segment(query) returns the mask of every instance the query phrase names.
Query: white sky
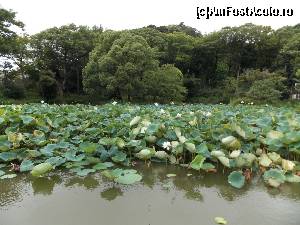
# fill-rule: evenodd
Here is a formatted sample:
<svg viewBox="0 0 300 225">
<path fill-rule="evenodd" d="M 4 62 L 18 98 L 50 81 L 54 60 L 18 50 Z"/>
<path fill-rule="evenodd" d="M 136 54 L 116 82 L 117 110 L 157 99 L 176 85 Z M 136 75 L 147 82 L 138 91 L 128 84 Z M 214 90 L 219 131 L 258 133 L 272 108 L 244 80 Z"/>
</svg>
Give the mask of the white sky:
<svg viewBox="0 0 300 225">
<path fill-rule="evenodd" d="M 150 24 L 159 25 L 178 24 L 183 21 L 186 25 L 194 27 L 204 33 L 212 32 L 226 26 L 234 26 L 243 24 L 247 22 L 251 22 L 255 24 L 269 25 L 276 29 L 286 25 L 294 25 L 300 22 L 300 11 L 299 13 L 300 4 L 298 0 L 104 0 L 8 0 L 0 0 L 0 4 L 7 9 L 11 9 L 17 12 L 17 18 L 24 22 L 27 33 L 32 34 L 51 27 L 72 23 L 79 25 L 101 25 L 106 29 L 111 29 L 116 30 L 142 27 Z M 253 6 L 267 8 L 271 7 L 280 9 L 285 8 L 292 8 L 295 16 L 289 17 L 220 17 L 207 20 L 197 20 L 196 7 L 200 7 L 215 6 L 219 8 L 230 6 L 236 8 L 240 8 L 248 6 L 253 8 Z"/>
</svg>

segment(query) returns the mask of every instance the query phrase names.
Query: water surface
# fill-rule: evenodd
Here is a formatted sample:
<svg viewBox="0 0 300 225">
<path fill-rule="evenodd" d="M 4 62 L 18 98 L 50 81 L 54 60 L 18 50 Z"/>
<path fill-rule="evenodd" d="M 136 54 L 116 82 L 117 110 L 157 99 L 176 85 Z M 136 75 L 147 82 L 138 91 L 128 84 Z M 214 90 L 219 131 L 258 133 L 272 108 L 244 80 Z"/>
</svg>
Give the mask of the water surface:
<svg viewBox="0 0 300 225">
<path fill-rule="evenodd" d="M 146 165 L 142 165 L 137 168 L 143 176 L 142 182 L 131 186 L 118 185 L 101 178 L 100 173 L 81 178 L 65 172 L 56 172 L 45 178 L 33 178 L 28 174 L 24 174 L 12 179 L 0 181 L 0 225 L 106 225 L 209 225 L 214 224 L 214 217 L 221 216 L 227 220 L 228 224 L 243 225 L 300 225 L 300 184 L 284 184 L 279 190 L 266 187 L 261 179 L 255 178 L 252 183 L 240 190 L 232 188 L 227 182 L 227 177 L 222 174 L 202 174 L 179 167 L 162 165 L 152 165 L 149 169 Z M 177 177 L 167 178 L 167 173 L 176 173 Z M 186 175 L 192 173 L 191 177 Z"/>
</svg>

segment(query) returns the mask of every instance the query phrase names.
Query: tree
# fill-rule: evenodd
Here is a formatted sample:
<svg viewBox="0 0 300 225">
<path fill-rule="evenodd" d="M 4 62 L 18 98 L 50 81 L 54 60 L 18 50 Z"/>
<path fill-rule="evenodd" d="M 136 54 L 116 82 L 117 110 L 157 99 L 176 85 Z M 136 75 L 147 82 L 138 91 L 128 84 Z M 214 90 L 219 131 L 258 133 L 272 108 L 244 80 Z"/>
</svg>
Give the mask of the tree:
<svg viewBox="0 0 300 225">
<path fill-rule="evenodd" d="M 236 82 L 228 82 L 226 90 L 235 90 L 234 94 L 231 98 L 237 98 L 238 100 L 249 101 L 253 101 L 257 103 L 268 103 L 272 102 L 277 101 L 282 97 L 282 93 L 286 90 L 284 84 L 285 78 L 281 74 L 277 73 L 271 73 L 268 71 L 252 70 L 248 70 L 244 72 L 244 73 L 240 75 Z"/>
<path fill-rule="evenodd" d="M 167 64 L 162 66 L 155 71 L 149 71 L 143 78 L 145 90 L 145 95 L 144 99 L 149 101 L 160 102 L 166 102 L 175 101 L 179 102 L 183 101 L 186 93 L 186 89 L 183 85 L 183 75 L 181 71 L 173 65 Z"/>
<path fill-rule="evenodd" d="M 99 87 L 103 87 L 108 95 L 116 97 L 126 101 L 141 98 L 143 94 L 143 78 L 146 72 L 156 70 L 158 66 L 158 62 L 155 57 L 155 52 L 148 44 L 144 38 L 138 35 L 135 35 L 128 32 L 123 32 L 117 40 L 115 35 L 110 33 L 109 35 L 113 40 L 110 49 L 106 48 L 107 39 L 103 39 L 99 46 L 95 48 L 91 55 L 88 63 L 84 70 L 84 87 L 87 93 L 97 93 Z"/>
<path fill-rule="evenodd" d="M 6 9 L 0 7 L 0 57 L 6 56 L 11 54 L 13 52 L 16 39 L 17 38 L 16 27 L 22 29 L 24 26 L 24 24 L 16 19 L 16 13 L 10 10 L 6 10 Z"/>
<path fill-rule="evenodd" d="M 39 83 L 40 93 L 43 98 L 47 101 L 55 99 L 57 96 L 58 87 L 57 82 L 54 77 L 55 76 L 53 72 L 49 71 L 41 71 Z"/>
<path fill-rule="evenodd" d="M 55 73 L 55 78 L 58 84 L 59 92 L 61 96 L 65 92 L 75 92 L 80 93 L 82 86 L 82 70 L 87 62 L 89 54 L 93 49 L 99 35 L 102 31 L 101 27 L 90 28 L 85 26 L 77 26 L 73 24 L 64 26 L 51 28 L 41 32 L 33 36 L 31 42 L 31 47 L 33 50 L 34 63 L 39 70 L 50 70 Z"/>
</svg>

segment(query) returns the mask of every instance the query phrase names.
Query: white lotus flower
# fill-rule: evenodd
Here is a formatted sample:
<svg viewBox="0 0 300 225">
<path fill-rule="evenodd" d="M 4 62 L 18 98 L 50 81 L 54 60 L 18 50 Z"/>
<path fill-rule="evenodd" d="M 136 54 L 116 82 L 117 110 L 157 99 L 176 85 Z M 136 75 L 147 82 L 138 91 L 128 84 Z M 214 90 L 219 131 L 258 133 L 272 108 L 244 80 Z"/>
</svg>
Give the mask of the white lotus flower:
<svg viewBox="0 0 300 225">
<path fill-rule="evenodd" d="M 42 99 L 41 103 L 44 104 L 45 103 Z"/>
<path fill-rule="evenodd" d="M 177 112 L 176 118 L 181 118 L 182 114 L 178 113 Z"/>
<path fill-rule="evenodd" d="M 190 114 L 191 115 L 193 115 L 195 113 L 191 111 Z"/>
<path fill-rule="evenodd" d="M 241 104 L 244 104 L 244 101 L 241 101 Z"/>
<path fill-rule="evenodd" d="M 171 146 L 171 144 L 168 140 L 167 142 L 164 142 L 162 146 L 163 148 L 169 150 Z"/>
<path fill-rule="evenodd" d="M 164 114 L 165 112 L 164 108 L 163 110 L 162 108 L 160 111 L 161 114 Z"/>
<path fill-rule="evenodd" d="M 264 105 L 267 107 L 270 105 L 266 104 Z"/>
<path fill-rule="evenodd" d="M 111 103 L 113 104 L 111 105 L 116 105 L 118 103 L 115 101 Z"/>
<path fill-rule="evenodd" d="M 158 103 L 154 103 L 155 107 L 156 106 L 160 105 Z"/>
<path fill-rule="evenodd" d="M 218 104 L 222 105 L 224 103 L 221 102 Z"/>
<path fill-rule="evenodd" d="M 174 102 L 173 101 L 169 104 L 174 105 Z"/>
<path fill-rule="evenodd" d="M 255 103 L 252 102 L 249 104 L 253 105 Z"/>
</svg>

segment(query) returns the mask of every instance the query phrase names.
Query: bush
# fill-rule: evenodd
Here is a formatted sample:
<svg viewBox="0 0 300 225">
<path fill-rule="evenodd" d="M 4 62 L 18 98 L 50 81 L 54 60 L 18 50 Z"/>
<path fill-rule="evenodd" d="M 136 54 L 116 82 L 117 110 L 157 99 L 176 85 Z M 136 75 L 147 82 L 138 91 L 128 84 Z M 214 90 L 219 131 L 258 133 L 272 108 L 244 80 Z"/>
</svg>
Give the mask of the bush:
<svg viewBox="0 0 300 225">
<path fill-rule="evenodd" d="M 23 83 L 22 85 L 22 81 L 18 80 L 14 81 L 10 80 L 7 80 L 3 81 L 3 95 L 8 98 L 16 99 L 20 99 L 25 97 L 25 89 Z"/>
<path fill-rule="evenodd" d="M 57 96 L 58 90 L 58 86 L 53 73 L 49 71 L 47 71 L 41 73 L 39 83 L 40 93 L 43 98 L 48 101 L 51 100 L 55 99 Z"/>
</svg>

